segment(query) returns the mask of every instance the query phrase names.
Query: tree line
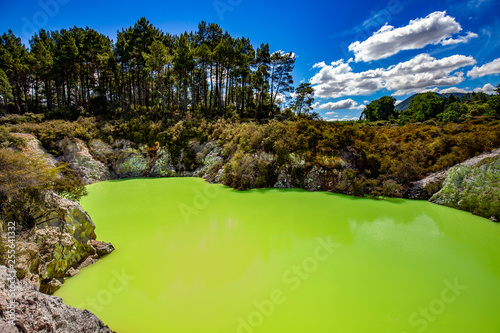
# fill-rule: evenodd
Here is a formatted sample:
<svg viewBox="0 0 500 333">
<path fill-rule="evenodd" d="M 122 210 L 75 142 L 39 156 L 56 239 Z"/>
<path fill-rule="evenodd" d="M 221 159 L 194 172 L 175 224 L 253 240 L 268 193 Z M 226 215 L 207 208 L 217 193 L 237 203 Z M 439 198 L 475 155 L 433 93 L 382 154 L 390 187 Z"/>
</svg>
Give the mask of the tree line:
<svg viewBox="0 0 500 333">
<path fill-rule="evenodd" d="M 443 122 L 462 122 L 471 117 L 493 117 L 500 118 L 500 84 L 498 84 L 495 90 L 497 95 L 490 96 L 482 92 L 475 92 L 464 94 L 461 98 L 451 94 L 448 96 L 439 96 L 432 92 L 417 94 L 410 102 L 409 107 L 401 111 L 395 109 L 396 98 L 389 96 L 384 96 L 369 103 L 363 111 L 360 118 L 369 121 L 390 121 L 397 122 L 402 125 L 407 123 L 422 122 L 433 119 Z"/>
<path fill-rule="evenodd" d="M 133 114 L 149 114 L 153 120 L 175 115 L 184 116 L 189 112 L 208 118 L 229 117 L 236 116 L 243 119 L 267 119 L 276 117 L 280 112 L 279 104 L 294 91 L 292 73 L 295 63 L 294 52 L 271 51 L 268 43 L 254 49 L 248 37 L 234 38 L 217 24 L 202 21 L 195 32 L 186 32 L 178 36 L 165 33 L 151 24 L 144 17 L 132 26 L 117 32 L 116 42 L 92 29 L 75 27 L 58 31 L 41 30 L 32 37 L 27 48 L 11 30 L 0 37 L 0 109 L 8 113 L 43 113 L 52 118 L 76 119 L 79 115 L 122 117 L 127 117 Z M 312 92 L 309 84 L 301 84 L 297 90 L 299 98 L 292 105 L 298 113 L 310 111 Z"/>
</svg>

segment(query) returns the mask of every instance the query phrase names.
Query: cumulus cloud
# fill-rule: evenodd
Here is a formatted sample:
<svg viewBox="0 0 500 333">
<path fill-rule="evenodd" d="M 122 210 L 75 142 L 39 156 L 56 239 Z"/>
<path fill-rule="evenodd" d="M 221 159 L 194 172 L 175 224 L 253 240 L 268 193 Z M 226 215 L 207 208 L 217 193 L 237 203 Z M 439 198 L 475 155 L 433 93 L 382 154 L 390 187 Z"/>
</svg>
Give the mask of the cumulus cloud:
<svg viewBox="0 0 500 333">
<path fill-rule="evenodd" d="M 460 68 L 477 64 L 473 57 L 461 55 L 455 55 L 441 59 L 437 59 L 427 54 L 420 54 L 408 61 L 386 68 L 378 68 L 356 73 L 351 66 L 343 61 L 337 61 L 328 66 L 322 67 L 319 72 L 310 79 L 310 83 L 314 85 L 315 96 L 322 98 L 338 98 L 346 96 L 368 95 L 383 89 L 394 91 L 394 96 L 400 96 L 415 92 L 420 92 L 431 87 L 456 85 L 464 81 L 464 73 L 455 71 Z"/>
<path fill-rule="evenodd" d="M 452 87 L 444 89 L 439 90 L 438 92 L 442 94 L 453 93 L 464 93 L 479 92 L 483 92 L 487 94 L 492 95 L 496 93 L 495 88 L 492 84 L 488 83 L 483 86 L 484 87 L 479 87 L 472 90 L 469 90 L 469 88 L 462 88 Z"/>
<path fill-rule="evenodd" d="M 497 58 L 491 62 L 483 65 L 479 67 L 476 66 L 471 70 L 467 73 L 467 76 L 474 78 L 482 77 L 487 75 L 500 73 L 500 58 Z"/>
<path fill-rule="evenodd" d="M 446 39 L 441 42 L 441 44 L 445 46 L 448 45 L 452 45 L 462 43 L 467 43 L 470 39 L 475 38 L 479 37 L 478 36 L 477 34 L 469 31 L 466 36 L 462 36 L 455 39 L 451 38 L 451 37 Z"/>
<path fill-rule="evenodd" d="M 496 89 L 492 84 L 488 83 L 481 88 L 476 88 L 475 87 L 474 92 L 483 92 L 490 95 L 496 94 Z"/>
<path fill-rule="evenodd" d="M 334 62 L 330 65 L 321 68 L 319 72 L 310 79 L 310 83 L 315 85 L 315 96 L 322 98 L 336 98 L 344 96 L 367 95 L 383 88 L 379 74 L 375 75 L 367 72 L 354 73 L 350 65 L 341 60 L 341 61 Z"/>
<path fill-rule="evenodd" d="M 410 21 L 408 25 L 399 28 L 395 28 L 387 23 L 370 37 L 363 41 L 357 41 L 349 45 L 348 50 L 354 52 L 356 62 L 367 62 L 387 58 L 404 50 L 420 49 L 431 44 L 448 43 L 447 45 L 455 43 L 467 42 L 470 38 L 477 37 L 477 34 L 469 35 L 456 39 L 450 38 L 455 34 L 462 30 L 460 24 L 456 21 L 454 17 L 447 15 L 445 11 L 436 11 L 423 18 L 419 18 Z"/>
<path fill-rule="evenodd" d="M 408 61 L 389 68 L 384 77 L 386 83 L 385 88 L 391 91 L 395 90 L 394 96 L 399 96 L 408 94 L 414 92 L 418 92 L 429 87 L 455 85 L 464 81 L 463 72 L 454 72 L 462 67 L 475 65 L 476 61 L 472 56 L 455 55 L 440 59 L 436 59 L 427 54 L 421 54 Z"/>
<path fill-rule="evenodd" d="M 326 110 L 345 110 L 343 109 L 357 110 L 364 109 L 366 105 L 360 104 L 352 99 L 345 99 L 347 100 L 343 100 L 335 102 L 330 102 L 322 104 L 316 103 L 314 104 L 315 108 L 315 109 Z M 336 114 L 334 113 L 329 113 L 329 112 L 326 114 Z"/>
</svg>

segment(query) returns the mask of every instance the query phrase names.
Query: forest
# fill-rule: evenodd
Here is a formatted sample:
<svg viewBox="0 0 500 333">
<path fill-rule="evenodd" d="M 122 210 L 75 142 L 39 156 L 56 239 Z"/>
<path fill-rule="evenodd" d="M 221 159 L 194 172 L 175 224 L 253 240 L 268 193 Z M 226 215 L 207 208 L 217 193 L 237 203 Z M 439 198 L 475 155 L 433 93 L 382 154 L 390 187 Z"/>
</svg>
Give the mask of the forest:
<svg viewBox="0 0 500 333">
<path fill-rule="evenodd" d="M 104 120 L 118 119 L 127 121 L 142 116 L 153 122 L 162 121 L 171 125 L 187 116 L 211 121 L 222 118 L 243 121 L 291 120 L 301 118 L 318 119 L 319 115 L 312 110 L 315 89 L 308 83 L 302 83 L 295 88 L 292 75 L 297 57 L 292 51 L 271 51 L 269 44 L 262 44 L 255 49 L 250 40 L 244 37 L 234 38 L 217 24 L 201 21 L 196 32 L 186 32 L 178 36 L 162 32 L 143 17 L 132 26 L 117 32 L 116 42 L 92 29 L 75 27 L 58 31 L 41 30 L 32 36 L 28 48 L 10 31 L 0 36 L 0 114 L 22 114 L 29 113 L 41 115 L 47 120 L 53 119 L 76 120 L 80 117 L 98 117 Z M 473 92 L 459 98 L 451 94 L 442 98 L 430 92 L 416 95 L 406 110 L 396 111 L 394 97 L 384 96 L 367 104 L 359 120 L 372 121 L 387 121 L 401 125 L 433 119 L 442 122 L 461 122 L 472 117 L 500 117 L 500 96 Z"/>
<path fill-rule="evenodd" d="M 0 106 L 4 112 L 21 114 L 28 112 L 45 115 L 49 118 L 75 120 L 80 116 L 105 116 L 109 118 L 126 118 L 138 114 L 147 114 L 152 119 L 183 117 L 188 112 L 210 119 L 218 117 L 236 117 L 256 120 L 274 118 L 279 112 L 279 105 L 294 88 L 292 76 L 295 60 L 294 52 L 270 51 L 270 44 L 263 44 L 255 50 L 248 38 L 234 38 L 217 24 L 202 22 L 198 25 L 198 31 L 175 36 L 161 31 L 142 17 L 134 26 L 118 31 L 116 42 L 92 29 L 75 27 L 51 32 L 41 30 L 33 36 L 29 43 L 29 49 L 10 31 L 0 37 Z"/>
</svg>

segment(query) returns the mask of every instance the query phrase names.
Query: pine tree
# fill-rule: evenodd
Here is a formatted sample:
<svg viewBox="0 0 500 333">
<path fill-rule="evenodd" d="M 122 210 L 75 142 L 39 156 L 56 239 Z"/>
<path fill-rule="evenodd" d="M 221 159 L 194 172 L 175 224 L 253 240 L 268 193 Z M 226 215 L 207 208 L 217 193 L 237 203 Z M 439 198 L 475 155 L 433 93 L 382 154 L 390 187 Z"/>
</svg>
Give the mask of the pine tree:
<svg viewBox="0 0 500 333">
<path fill-rule="evenodd" d="M 310 83 L 301 83 L 295 91 L 295 99 L 292 104 L 292 108 L 296 113 L 299 117 L 304 114 L 308 114 L 312 109 L 312 105 L 314 102 L 314 89 Z"/>
<path fill-rule="evenodd" d="M 186 33 L 181 35 L 181 36 L 178 42 L 175 55 L 173 59 L 173 69 L 177 74 L 179 78 L 179 87 L 183 94 L 183 105 L 184 113 L 187 113 L 188 97 L 189 76 L 190 72 L 194 69 L 195 64 L 193 51 L 192 51 L 190 46 L 190 42 Z"/>
<path fill-rule="evenodd" d="M 295 56 L 292 52 L 288 53 L 284 53 L 280 51 L 277 51 L 272 54 L 270 58 L 271 66 L 271 105 L 274 109 L 279 94 L 289 93 L 293 91 L 293 80 L 292 73 L 294 68 L 295 60 Z"/>
</svg>

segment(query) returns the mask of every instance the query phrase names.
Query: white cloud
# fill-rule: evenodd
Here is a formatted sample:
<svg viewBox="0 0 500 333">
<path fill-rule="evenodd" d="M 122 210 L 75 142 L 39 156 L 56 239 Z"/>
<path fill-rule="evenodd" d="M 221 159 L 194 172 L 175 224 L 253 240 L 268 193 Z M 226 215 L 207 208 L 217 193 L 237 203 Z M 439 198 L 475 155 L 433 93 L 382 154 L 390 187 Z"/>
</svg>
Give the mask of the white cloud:
<svg viewBox="0 0 500 333">
<path fill-rule="evenodd" d="M 314 64 L 312 68 L 314 69 L 315 68 L 322 68 L 327 66 L 325 62 L 323 60 L 322 62 Z"/>
<path fill-rule="evenodd" d="M 326 112 L 325 115 L 338 115 L 338 113 L 333 111 L 329 111 L 331 112 Z"/>
<path fill-rule="evenodd" d="M 500 73 L 500 58 L 497 58 L 491 62 L 483 65 L 479 67 L 476 66 L 471 70 L 467 73 L 467 76 L 474 78 L 482 77 L 487 75 Z"/>
<path fill-rule="evenodd" d="M 391 91 L 396 90 L 393 95 L 398 96 L 405 95 L 415 92 L 421 92 L 431 87 L 456 85 L 464 81 L 463 73 L 454 71 L 460 68 L 473 65 L 477 62 L 471 56 L 455 55 L 440 59 L 436 59 L 427 54 L 421 54 L 408 61 L 389 68 L 385 75 L 386 84 L 385 88 Z"/>
<path fill-rule="evenodd" d="M 462 43 L 467 43 L 470 39 L 479 37 L 478 36 L 478 35 L 469 31 L 466 36 L 461 36 L 455 39 L 451 38 L 451 37 L 446 39 L 441 42 L 441 44 L 445 46 L 448 45 L 452 45 Z"/>
<path fill-rule="evenodd" d="M 359 117 L 355 117 L 345 116 L 342 118 L 335 118 L 323 119 L 330 122 L 333 121 L 354 121 L 359 120 Z"/>
<path fill-rule="evenodd" d="M 436 11 L 423 18 L 419 18 L 410 21 L 408 25 L 398 28 L 386 24 L 366 40 L 362 41 L 357 41 L 349 45 L 348 50 L 354 52 L 356 62 L 377 60 L 387 58 L 404 50 L 420 49 L 431 44 L 438 44 L 448 40 L 448 43 L 459 40 L 450 39 L 452 35 L 461 31 L 462 29 L 459 23 L 453 17 L 446 15 L 446 11 Z"/>
<path fill-rule="evenodd" d="M 326 110 L 345 110 L 343 109 L 358 110 L 363 109 L 367 106 L 358 104 L 357 102 L 352 99 L 345 99 L 347 100 L 343 100 L 336 102 L 330 102 L 323 104 L 315 103 L 314 106 L 315 109 Z M 334 113 L 329 113 L 329 112 L 325 114 L 336 114 Z"/>
<path fill-rule="evenodd" d="M 483 92 L 490 95 L 496 94 L 496 92 L 495 88 L 492 84 L 488 83 L 481 88 L 475 88 L 474 91 L 477 92 Z"/>
<path fill-rule="evenodd" d="M 310 79 L 310 83 L 315 85 L 315 96 L 322 98 L 336 98 L 344 96 L 364 95 L 368 95 L 375 91 L 382 89 L 383 87 L 379 74 L 377 75 L 370 74 L 371 71 L 358 73 L 354 73 L 350 65 L 345 63 L 342 61 L 337 61 L 328 66 L 324 67 L 315 75 Z"/>
<path fill-rule="evenodd" d="M 282 103 L 286 101 L 286 95 L 281 93 L 278 93 L 276 96 L 276 102 L 279 103 L 277 104 Z"/>
<path fill-rule="evenodd" d="M 356 73 L 349 64 L 339 61 L 333 63 L 329 66 L 322 67 L 319 72 L 310 79 L 310 83 L 314 85 L 315 95 L 320 98 L 338 98 L 346 96 L 368 95 L 383 89 L 396 92 L 392 95 L 399 96 L 415 92 L 421 92 L 430 88 L 440 86 L 449 86 L 458 84 L 464 81 L 463 73 L 455 71 L 462 67 L 475 65 L 476 61 L 471 56 L 455 55 L 440 59 L 435 58 L 427 54 L 421 54 L 408 61 L 386 68 L 379 68 Z"/>
<path fill-rule="evenodd" d="M 440 90 L 439 89 L 439 93 L 443 94 L 454 93 L 468 93 L 469 91 L 465 89 L 461 88 L 453 87 L 452 87 L 444 89 Z"/>
<path fill-rule="evenodd" d="M 437 93 L 439 92 L 439 88 L 435 87 L 433 88 L 421 88 L 412 90 L 411 93 L 421 93 L 432 92 Z M 403 95 L 405 95 L 405 93 L 401 93 L 399 96 Z M 398 95 L 393 94 L 394 96 L 398 96 Z"/>
<path fill-rule="evenodd" d="M 468 88 L 462 88 L 452 87 L 440 90 L 438 92 L 442 94 L 453 93 L 464 93 L 479 92 L 483 92 L 487 94 L 491 95 L 496 93 L 495 88 L 492 84 L 488 83 L 483 86 L 484 87 L 479 87 L 472 90 Z"/>
</svg>

